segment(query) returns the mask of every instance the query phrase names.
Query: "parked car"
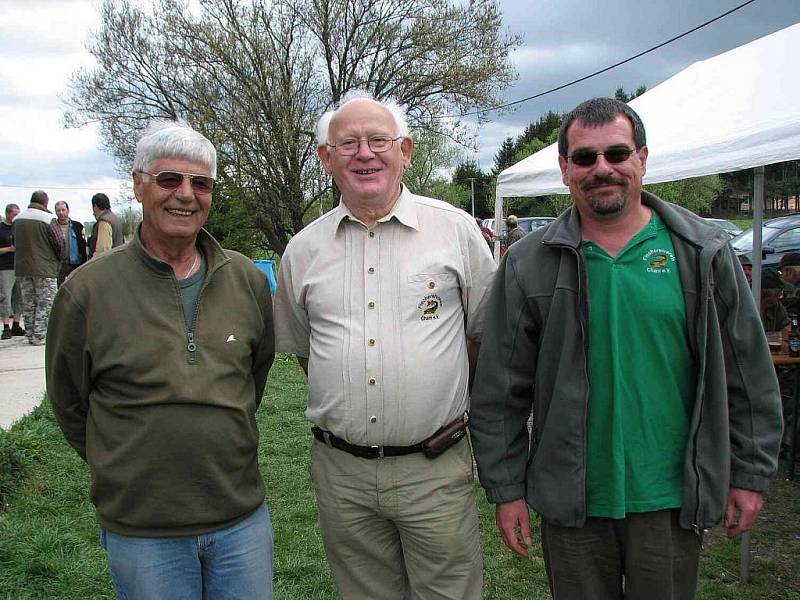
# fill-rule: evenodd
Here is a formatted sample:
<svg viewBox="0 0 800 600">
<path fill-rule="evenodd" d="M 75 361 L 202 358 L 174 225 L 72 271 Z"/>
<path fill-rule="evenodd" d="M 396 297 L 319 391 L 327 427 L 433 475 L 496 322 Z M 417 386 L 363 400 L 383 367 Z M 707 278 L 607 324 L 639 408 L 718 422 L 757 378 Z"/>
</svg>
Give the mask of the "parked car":
<svg viewBox="0 0 800 600">
<path fill-rule="evenodd" d="M 767 220 L 762 225 L 762 266 L 769 268 L 778 268 L 782 255 L 791 252 L 800 252 L 800 214 L 794 214 Z M 753 229 L 752 226 L 731 240 L 731 244 L 738 255 L 747 254 L 752 261 L 756 259 L 752 256 L 753 244 Z"/>
<path fill-rule="evenodd" d="M 518 226 L 527 232 L 534 231 L 546 225 L 555 220 L 555 217 L 518 217 Z M 494 235 L 494 218 L 483 219 L 482 226 L 490 230 Z M 506 225 L 504 220 L 501 224 L 501 241 L 505 239 L 506 233 Z"/>
<path fill-rule="evenodd" d="M 742 230 L 735 224 L 728 220 L 723 219 L 711 218 L 705 218 L 706 221 L 719 227 L 725 230 L 728 235 L 732 238 L 742 233 Z"/>
</svg>

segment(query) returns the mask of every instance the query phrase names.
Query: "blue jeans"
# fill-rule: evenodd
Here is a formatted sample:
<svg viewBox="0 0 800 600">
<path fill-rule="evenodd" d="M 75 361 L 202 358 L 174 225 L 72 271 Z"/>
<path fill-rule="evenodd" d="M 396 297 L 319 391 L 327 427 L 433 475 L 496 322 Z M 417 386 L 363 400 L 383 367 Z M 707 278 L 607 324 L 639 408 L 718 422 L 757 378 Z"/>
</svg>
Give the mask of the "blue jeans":
<svg viewBox="0 0 800 600">
<path fill-rule="evenodd" d="M 122 600 L 151 600 L 158 599 L 181 600 L 272 600 L 272 585 L 273 533 L 267 506 L 263 505 L 248 518 L 228 528 L 199 536 L 163 538 L 143 538 L 120 535 L 101 529 L 101 542 L 106 551 L 113 581 L 118 597 Z"/>
</svg>

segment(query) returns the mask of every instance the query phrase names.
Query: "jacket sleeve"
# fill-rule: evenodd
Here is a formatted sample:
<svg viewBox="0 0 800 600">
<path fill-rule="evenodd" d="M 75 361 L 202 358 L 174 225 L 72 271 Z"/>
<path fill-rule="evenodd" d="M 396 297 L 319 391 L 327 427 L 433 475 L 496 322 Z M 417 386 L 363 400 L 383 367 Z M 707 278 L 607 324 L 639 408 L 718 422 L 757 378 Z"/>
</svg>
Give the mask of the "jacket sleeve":
<svg viewBox="0 0 800 600">
<path fill-rule="evenodd" d="M 86 426 L 89 410 L 90 375 L 91 361 L 86 342 L 86 321 L 84 313 L 66 288 L 62 286 L 57 294 L 49 317 L 47 343 L 45 350 L 47 394 L 52 404 L 56 419 L 67 441 L 84 460 L 86 460 Z"/>
<path fill-rule="evenodd" d="M 61 228 L 56 219 L 53 219 L 50 224 L 49 230 L 48 231 L 50 244 L 59 261 L 62 262 L 68 257 L 68 247 L 67 242 L 64 238 Z"/>
<path fill-rule="evenodd" d="M 777 471 L 782 422 L 780 391 L 762 324 L 749 287 L 732 249 L 728 247 L 715 258 L 713 266 L 717 297 L 724 302 L 726 312 L 721 327 L 728 395 L 731 451 L 731 486 L 756 491 L 766 491 L 770 477 Z"/>
<path fill-rule="evenodd" d="M 496 503 L 512 501 L 524 497 L 526 492 L 526 469 L 529 447 L 529 436 L 527 425 L 532 410 L 533 386 L 538 353 L 538 338 L 524 292 L 519 283 L 513 261 L 507 254 L 503 259 L 493 281 L 485 313 L 484 331 L 472 395 L 469 426 L 481 484 L 485 488 L 488 501 Z"/>
<path fill-rule="evenodd" d="M 252 374 L 255 382 L 256 408 L 261 404 L 269 371 L 273 363 L 275 351 L 272 303 L 267 277 L 263 277 L 264 281 L 264 286 L 259 297 L 259 308 L 262 316 L 263 326 L 262 336 L 255 350 L 252 363 Z"/>
</svg>

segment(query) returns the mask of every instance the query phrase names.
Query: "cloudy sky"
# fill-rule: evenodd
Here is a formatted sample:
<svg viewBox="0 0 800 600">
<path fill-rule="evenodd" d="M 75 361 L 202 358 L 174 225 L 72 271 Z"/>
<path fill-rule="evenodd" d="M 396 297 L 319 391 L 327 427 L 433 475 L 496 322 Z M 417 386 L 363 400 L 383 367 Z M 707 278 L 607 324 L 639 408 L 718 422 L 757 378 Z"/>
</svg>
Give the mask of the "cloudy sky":
<svg viewBox="0 0 800 600">
<path fill-rule="evenodd" d="M 120 177 L 111 157 L 102 151 L 96 128 L 90 126 L 80 130 L 65 130 L 61 124 L 64 92 L 71 73 L 81 66 L 93 64 L 84 47 L 89 32 L 98 26 L 96 1 L 90 0 L 0 0 L 0 206 L 12 201 L 24 206 L 33 190 L 41 187 L 50 193 L 51 202 L 61 199 L 69 201 L 74 218 L 91 220 L 90 197 L 95 191 L 104 191 L 112 198 L 121 197 L 125 178 Z M 603 0 L 500 0 L 509 29 L 524 36 L 524 44 L 512 56 L 520 78 L 505 96 L 509 101 L 539 93 L 603 68 L 656 45 L 742 4 L 744 0 Z M 619 85 L 630 91 L 643 84 L 651 88 L 697 60 L 705 59 L 800 21 L 800 0 L 759 0 L 706 27 L 641 58 L 595 78 L 519 106 L 512 112 L 492 115 L 492 121 L 479 130 L 480 149 L 475 157 L 486 170 L 504 137 L 518 135 L 524 127 L 550 109 L 566 111 L 587 97 L 612 94 Z"/>
</svg>

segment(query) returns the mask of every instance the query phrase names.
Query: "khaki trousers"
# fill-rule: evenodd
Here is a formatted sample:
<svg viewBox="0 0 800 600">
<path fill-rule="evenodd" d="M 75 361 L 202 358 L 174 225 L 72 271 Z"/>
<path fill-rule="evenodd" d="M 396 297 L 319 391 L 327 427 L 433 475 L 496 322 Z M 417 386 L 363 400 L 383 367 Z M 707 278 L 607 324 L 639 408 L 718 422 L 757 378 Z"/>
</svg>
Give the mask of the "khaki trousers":
<svg viewBox="0 0 800 600">
<path fill-rule="evenodd" d="M 326 554 L 342 600 L 479 600 L 482 596 L 482 564 L 477 511 L 474 495 L 472 458 L 469 444 L 463 440 L 432 461 L 421 454 L 368 460 L 356 457 L 314 439 L 312 443 L 310 469 L 319 507 L 321 531 Z"/>
</svg>

